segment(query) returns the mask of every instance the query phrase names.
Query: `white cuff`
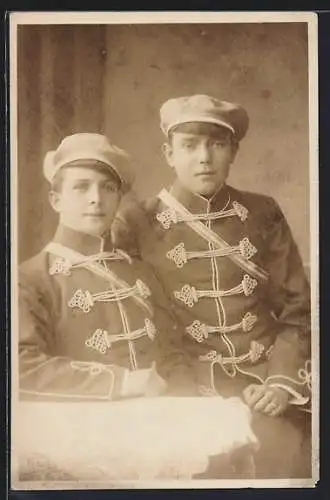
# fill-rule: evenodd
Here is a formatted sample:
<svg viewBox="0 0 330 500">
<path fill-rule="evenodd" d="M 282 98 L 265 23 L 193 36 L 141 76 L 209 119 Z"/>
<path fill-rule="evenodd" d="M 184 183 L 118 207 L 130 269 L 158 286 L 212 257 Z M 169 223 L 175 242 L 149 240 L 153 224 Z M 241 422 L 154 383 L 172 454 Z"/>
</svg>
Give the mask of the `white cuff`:
<svg viewBox="0 0 330 500">
<path fill-rule="evenodd" d="M 126 369 L 123 380 L 121 390 L 121 397 L 130 397 L 144 395 L 148 380 L 150 376 L 151 369 L 142 369 L 134 371 L 130 371 Z"/>
</svg>

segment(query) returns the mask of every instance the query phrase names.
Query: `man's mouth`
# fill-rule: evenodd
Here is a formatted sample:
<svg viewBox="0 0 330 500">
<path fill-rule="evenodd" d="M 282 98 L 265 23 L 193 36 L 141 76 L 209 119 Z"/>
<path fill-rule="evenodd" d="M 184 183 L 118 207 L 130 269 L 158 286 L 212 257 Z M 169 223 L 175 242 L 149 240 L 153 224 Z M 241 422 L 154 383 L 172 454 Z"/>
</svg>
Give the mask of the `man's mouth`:
<svg viewBox="0 0 330 500">
<path fill-rule="evenodd" d="M 213 171 L 202 171 L 204 172 L 199 172 L 195 174 L 196 175 L 194 176 L 201 177 L 205 176 L 210 177 L 215 175 L 215 172 Z"/>
<path fill-rule="evenodd" d="M 91 217 L 105 217 L 105 214 L 103 213 L 87 213 L 85 214 L 84 215 L 84 216 Z"/>
</svg>

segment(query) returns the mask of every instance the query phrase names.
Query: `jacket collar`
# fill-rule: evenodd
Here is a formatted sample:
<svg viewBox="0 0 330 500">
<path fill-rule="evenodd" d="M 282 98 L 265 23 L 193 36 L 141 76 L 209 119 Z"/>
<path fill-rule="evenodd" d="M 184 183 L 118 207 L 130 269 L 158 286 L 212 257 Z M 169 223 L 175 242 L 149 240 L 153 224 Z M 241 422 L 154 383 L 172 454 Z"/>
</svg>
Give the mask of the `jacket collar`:
<svg viewBox="0 0 330 500">
<path fill-rule="evenodd" d="M 219 211 L 230 205 L 231 200 L 230 197 L 230 190 L 226 184 L 222 185 L 216 193 L 212 197 L 208 199 L 200 195 L 193 193 L 185 188 L 177 178 L 170 189 L 170 193 L 192 213 L 203 213 Z"/>
<path fill-rule="evenodd" d="M 102 237 L 93 236 L 88 234 L 77 231 L 67 226 L 60 224 L 57 229 L 52 242 L 63 244 L 62 245 L 70 248 L 84 255 L 93 255 L 105 251 L 112 251 L 113 248 L 110 235 L 110 231 L 108 232 Z"/>
</svg>

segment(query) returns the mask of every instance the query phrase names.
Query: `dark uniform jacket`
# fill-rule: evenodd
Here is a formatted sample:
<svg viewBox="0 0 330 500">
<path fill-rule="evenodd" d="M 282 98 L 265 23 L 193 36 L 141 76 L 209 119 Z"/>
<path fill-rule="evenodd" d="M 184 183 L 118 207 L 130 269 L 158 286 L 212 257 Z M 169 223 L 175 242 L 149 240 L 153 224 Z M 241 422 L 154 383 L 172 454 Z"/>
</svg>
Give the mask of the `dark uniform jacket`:
<svg viewBox="0 0 330 500">
<path fill-rule="evenodd" d="M 292 394 L 291 401 L 304 406 L 310 395 L 310 290 L 299 254 L 286 220 L 278 205 L 271 197 L 240 191 L 226 185 L 209 200 L 188 191 L 176 180 L 169 193 L 185 208 L 185 215 L 157 197 L 144 201 L 140 207 L 128 208 L 117 216 L 114 226 L 114 240 L 118 246 L 129 251 L 136 247 L 145 260 L 152 264 L 172 301 L 172 309 L 182 326 L 185 348 L 195 361 L 197 382 L 207 390 L 214 389 L 214 369 L 226 377 L 233 379 L 238 375 L 246 378 L 246 383 L 266 383 L 283 388 Z M 226 244 L 222 250 L 207 236 L 203 236 L 190 225 L 196 221 L 214 232 Z"/>
<path fill-rule="evenodd" d="M 120 397 L 125 369 L 132 370 L 148 368 L 155 360 L 158 372 L 170 383 L 173 379 L 179 384 L 185 371 L 184 354 L 178 347 L 177 340 L 172 342 L 176 326 L 168 311 L 161 287 L 148 265 L 136 259 L 132 259 L 123 252 L 113 251 L 111 241 L 83 234 L 63 226 L 59 226 L 52 243 L 37 255 L 19 266 L 19 379 L 21 396 L 29 398 L 90 399 L 110 400 Z"/>
</svg>

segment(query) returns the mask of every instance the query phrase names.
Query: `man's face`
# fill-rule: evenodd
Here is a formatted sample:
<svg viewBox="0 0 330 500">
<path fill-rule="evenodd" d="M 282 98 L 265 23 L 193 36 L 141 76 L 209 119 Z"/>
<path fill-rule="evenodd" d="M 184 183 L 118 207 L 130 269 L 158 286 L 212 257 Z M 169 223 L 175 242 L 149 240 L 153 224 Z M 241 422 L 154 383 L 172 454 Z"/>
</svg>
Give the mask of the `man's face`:
<svg viewBox="0 0 330 500">
<path fill-rule="evenodd" d="M 119 205 L 121 197 L 119 185 L 115 178 L 108 174 L 91 168 L 75 166 L 65 168 L 62 173 L 63 177 L 61 188 L 58 193 L 53 191 L 50 194 L 50 200 L 53 207 L 60 215 L 60 223 L 75 230 L 95 236 L 101 236 L 105 231 L 109 229 Z"/>
<path fill-rule="evenodd" d="M 167 160 L 170 166 L 174 168 L 179 179 L 185 188 L 194 193 L 207 197 L 211 196 L 223 185 L 227 178 L 229 173 L 230 165 L 234 159 L 238 148 L 232 140 L 230 131 L 214 125 L 203 124 L 204 127 L 194 124 L 198 126 L 184 128 L 176 130 L 172 133 L 171 143 L 165 145 L 165 152 Z"/>
</svg>

